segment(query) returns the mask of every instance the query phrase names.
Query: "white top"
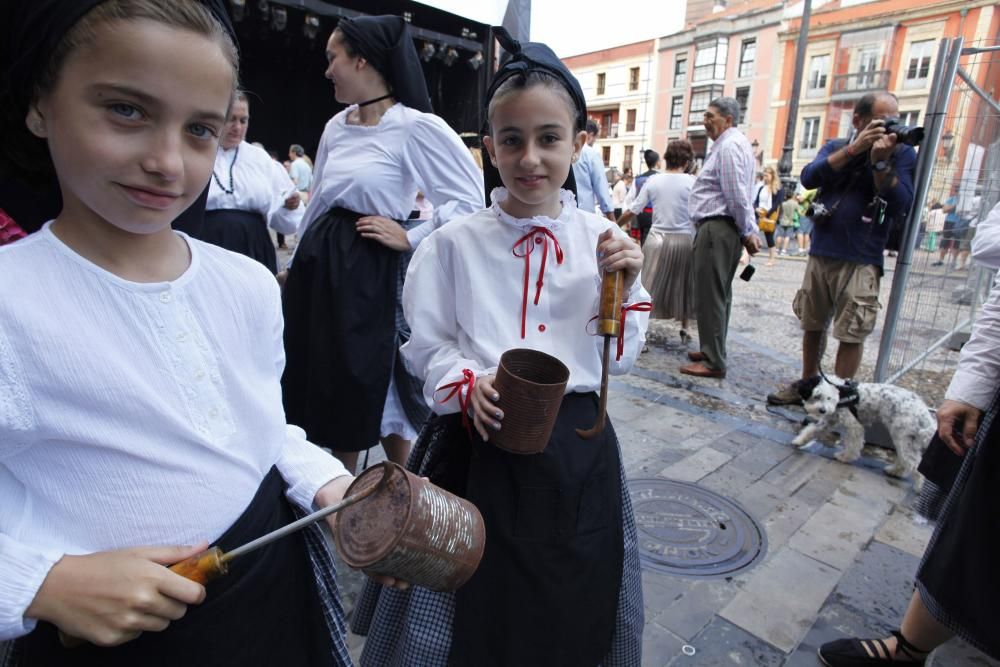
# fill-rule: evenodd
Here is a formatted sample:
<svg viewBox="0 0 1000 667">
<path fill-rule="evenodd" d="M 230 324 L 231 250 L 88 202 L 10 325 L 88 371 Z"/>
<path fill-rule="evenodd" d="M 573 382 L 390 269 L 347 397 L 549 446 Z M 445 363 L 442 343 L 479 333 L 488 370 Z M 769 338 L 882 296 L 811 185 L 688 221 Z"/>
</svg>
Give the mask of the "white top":
<svg viewBox="0 0 1000 667">
<path fill-rule="evenodd" d="M 310 224 L 334 207 L 342 207 L 362 214 L 379 215 L 397 220 L 406 220 L 412 212 L 418 189 L 435 208 L 432 219 L 406 232 L 411 245 L 415 249 L 422 239 L 453 217 L 470 213 L 482 208 L 483 177 L 467 149 L 453 130 L 438 116 L 418 111 L 398 103 L 390 107 L 375 126 L 352 125 L 346 122 L 348 114 L 358 107 L 353 105 L 335 115 L 326 125 L 317 151 L 310 201 L 299 235 L 303 235 Z"/>
<path fill-rule="evenodd" d="M 629 189 L 624 180 L 625 179 L 619 179 L 612 189 L 612 202 L 615 209 L 620 209 L 625 207 L 625 202 Z"/>
<path fill-rule="evenodd" d="M 559 358 L 571 371 L 566 393 L 595 391 L 600 387 L 603 338 L 592 334 L 596 325 L 589 320 L 597 314 L 600 285 L 596 255 L 597 238 L 606 228 L 625 236 L 615 223 L 575 207 L 572 194 L 564 190 L 562 214 L 557 218 L 514 219 L 497 205 L 508 195 L 504 187 L 494 190 L 492 207 L 453 221 L 430 237 L 415 253 L 408 270 L 403 293 L 404 314 L 413 327 L 410 340 L 401 348 L 405 360 L 416 376 L 425 378 L 424 395 L 429 405 L 440 415 L 459 411 L 457 395 L 442 405 L 447 392 L 436 391 L 445 384 L 463 379 L 463 368 L 480 375 L 494 374 L 501 354 L 511 348 L 532 348 Z M 612 374 L 628 373 L 643 346 L 648 319 L 647 312 L 627 313 L 623 357 L 617 362 L 612 351 L 609 369 Z M 525 258 L 513 254 L 514 245 L 528 234 L 517 250 L 531 258 L 524 339 L 520 337 Z M 624 301 L 628 304 L 650 300 L 638 278 Z M 549 229 L 563 252 L 563 263 L 558 263 L 555 242 L 535 228 Z M 536 281 L 544 277 L 539 300 L 535 305 Z M 548 248 L 544 274 L 540 274 L 544 243 Z"/>
<path fill-rule="evenodd" d="M 244 141 L 238 145 L 239 153 L 236 157 L 236 148 L 225 150 L 220 146 L 217 155 L 210 184 L 206 210 L 235 209 L 260 213 L 264 216 L 269 226 L 279 233 L 294 234 L 302 221 L 304 207 L 300 204 L 294 211 L 284 207 L 285 199 L 295 192 L 295 185 L 282 165 L 273 160 L 265 150 Z M 233 176 L 231 187 L 229 177 L 231 164 Z M 232 190 L 231 195 L 225 190 Z"/>
<path fill-rule="evenodd" d="M 695 232 L 694 225 L 689 216 L 688 203 L 690 192 L 695 180 L 695 176 L 679 173 L 659 173 L 648 178 L 635 200 L 629 208 L 635 214 L 641 213 L 648 205 L 653 208 L 651 230 L 659 232 L 686 232 L 694 236 Z"/>
<path fill-rule="evenodd" d="M 138 284 L 124 280 L 87 261 L 57 239 L 48 224 L 36 234 L 0 249 L 0 275 L 6 276 L 13 289 L 0 290 L 0 641 L 31 631 L 35 622 L 22 617 L 52 565 L 63 556 L 142 545 L 194 544 L 217 539 L 243 513 L 269 469 L 275 464 L 289 485 L 288 498 L 308 510 L 319 487 L 347 472 L 337 460 L 306 441 L 300 428 L 286 427 L 279 383 L 284 364 L 280 294 L 273 276 L 257 261 L 186 237 L 193 259 L 184 274 L 172 282 Z"/>
<path fill-rule="evenodd" d="M 773 197 L 772 193 L 766 184 L 762 182 L 755 184 L 753 199 L 750 201 L 752 206 L 756 201 L 756 205 L 755 209 L 763 209 L 769 212 L 773 204 Z"/>
<path fill-rule="evenodd" d="M 958 367 L 944 397 L 972 405 L 984 411 L 988 409 L 1000 383 L 1000 276 L 998 276 L 973 328 L 970 339 L 962 348 Z M 972 253 L 975 261 L 991 269 L 1000 268 L 1000 203 L 998 203 L 980 223 L 972 243 Z"/>
<path fill-rule="evenodd" d="M 297 189 L 301 191 L 308 191 L 312 180 L 312 170 L 308 162 L 303 158 L 297 158 L 290 164 L 289 174 Z"/>
</svg>

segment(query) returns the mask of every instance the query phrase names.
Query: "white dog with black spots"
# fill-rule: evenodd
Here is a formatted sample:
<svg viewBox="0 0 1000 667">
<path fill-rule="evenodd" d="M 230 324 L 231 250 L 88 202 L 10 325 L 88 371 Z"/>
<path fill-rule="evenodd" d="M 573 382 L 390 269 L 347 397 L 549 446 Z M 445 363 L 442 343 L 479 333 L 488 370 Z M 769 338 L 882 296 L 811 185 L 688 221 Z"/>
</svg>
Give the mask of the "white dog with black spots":
<svg viewBox="0 0 1000 667">
<path fill-rule="evenodd" d="M 925 403 L 911 391 L 889 384 L 846 382 L 834 376 L 813 379 L 802 383 L 799 390 L 806 412 L 814 421 L 806 425 L 792 441 L 793 446 L 803 447 L 820 435 L 836 431 L 841 434 L 845 448 L 834 457 L 845 464 L 859 459 L 864 443 L 865 428 L 877 421 L 886 426 L 896 449 L 896 462 L 884 469 L 885 474 L 901 479 L 914 474 L 914 487 L 919 492 L 924 478 L 916 469 L 924 451 L 938 427 Z"/>
</svg>

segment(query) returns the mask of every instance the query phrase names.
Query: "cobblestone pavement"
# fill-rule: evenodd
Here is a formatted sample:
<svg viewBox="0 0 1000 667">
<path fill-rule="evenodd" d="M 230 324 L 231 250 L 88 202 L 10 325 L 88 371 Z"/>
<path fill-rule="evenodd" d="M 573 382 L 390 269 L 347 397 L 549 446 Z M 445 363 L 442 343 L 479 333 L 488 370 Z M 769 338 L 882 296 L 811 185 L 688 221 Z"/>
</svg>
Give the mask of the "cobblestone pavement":
<svg viewBox="0 0 1000 667">
<path fill-rule="evenodd" d="M 798 374 L 801 336 L 790 306 L 806 263 L 801 258 L 779 258 L 771 268 L 761 259 L 752 282 L 735 281 L 727 380 L 695 379 L 676 373 L 685 353 L 676 323 L 653 323 L 648 350 L 630 375 L 611 379 L 609 411 L 621 444 L 628 479 L 676 479 L 691 482 L 738 502 L 765 529 L 767 554 L 750 569 L 726 578 L 682 578 L 644 568 L 645 622 L 643 666 L 690 665 L 816 665 L 815 649 L 823 642 L 846 635 L 881 636 L 898 625 L 912 590 L 912 580 L 932 527 L 914 522 L 912 485 L 885 477 L 880 471 L 892 453 L 868 446 L 861 461 L 849 466 L 833 460 L 834 443 L 815 443 L 800 451 L 790 445 L 802 413 L 794 409 L 767 408 L 763 395 Z M 939 649 L 927 664 L 952 666 L 997 664 L 959 641 Z M 347 608 L 351 609 L 362 581 L 357 573 L 343 571 L 341 585 Z M 865 351 L 865 367 L 874 365 L 875 345 Z M 352 653 L 358 656 L 364 639 L 351 636 Z M 889 272 L 883 286 L 885 302 L 891 280 Z M 371 463 L 383 458 L 373 449 Z M 832 349 L 824 366 L 832 367 Z"/>
</svg>

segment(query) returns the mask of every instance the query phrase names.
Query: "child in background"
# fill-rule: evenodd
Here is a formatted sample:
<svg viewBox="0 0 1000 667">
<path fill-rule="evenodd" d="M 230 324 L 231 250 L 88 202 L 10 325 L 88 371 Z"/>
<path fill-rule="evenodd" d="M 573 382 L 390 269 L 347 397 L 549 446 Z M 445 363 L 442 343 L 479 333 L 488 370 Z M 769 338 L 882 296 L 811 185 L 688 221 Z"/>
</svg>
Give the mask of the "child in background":
<svg viewBox="0 0 1000 667">
<path fill-rule="evenodd" d="M 777 243 L 779 255 L 786 255 L 792 238 L 795 236 L 798 225 L 798 211 L 800 203 L 800 197 L 796 195 L 785 200 L 781 203 L 777 231 Z"/>
<path fill-rule="evenodd" d="M 588 322 L 596 315 L 601 271 L 624 271 L 626 305 L 649 299 L 638 278 L 643 258 L 640 248 L 611 222 L 575 206 L 571 165 L 584 144 L 585 100 L 578 82 L 546 45 L 517 43 L 503 29 L 494 29 L 509 58 L 499 69 L 488 91 L 485 183 L 492 202 L 489 208 L 442 226 L 417 249 L 407 275 L 402 304 L 413 335 L 402 351 L 406 361 L 425 382 L 424 395 L 436 413 L 425 428 L 410 460 L 410 468 L 476 503 L 486 524 L 486 552 L 476 575 L 456 593 L 438 593 L 417 587 L 407 592 L 365 589 L 354 629 L 369 634 L 360 663 L 365 666 L 614 666 L 640 664 L 643 611 L 634 519 L 626 490 L 617 439 L 610 423 L 596 439 L 582 439 L 573 429 L 590 427 L 598 417 L 602 338 L 588 334 Z M 550 440 L 544 452 L 528 456 L 507 453 L 490 443 L 491 434 L 505 428 L 493 379 L 501 353 L 512 348 L 531 348 L 558 357 L 570 370 L 569 384 Z M 624 307 L 621 351 L 610 359 L 612 374 L 627 373 L 643 346 L 647 315 Z"/>
<path fill-rule="evenodd" d="M 28 238 L 0 249 L 0 274 L 17 287 L 0 293 L 0 641 L 14 639 L 0 663 L 8 665 L 349 665 L 342 612 L 325 543 L 316 526 L 230 563 L 230 574 L 204 587 L 164 568 L 217 543 L 225 552 L 288 522 L 299 512 L 339 501 L 351 479 L 342 465 L 285 424 L 279 382 L 284 362 L 280 295 L 272 274 L 255 261 L 173 232 L 170 224 L 205 191 L 237 83 L 237 51 L 223 2 L 187 0 L 20 0 L 6 4 L 0 25 L 10 32 L 1 72 L 13 112 L 5 117 L 4 142 L 4 168 L 21 171 L 47 163 L 61 190 L 63 206 L 56 219 Z M 66 636 L 83 640 L 74 649 L 63 646 Z"/>
</svg>

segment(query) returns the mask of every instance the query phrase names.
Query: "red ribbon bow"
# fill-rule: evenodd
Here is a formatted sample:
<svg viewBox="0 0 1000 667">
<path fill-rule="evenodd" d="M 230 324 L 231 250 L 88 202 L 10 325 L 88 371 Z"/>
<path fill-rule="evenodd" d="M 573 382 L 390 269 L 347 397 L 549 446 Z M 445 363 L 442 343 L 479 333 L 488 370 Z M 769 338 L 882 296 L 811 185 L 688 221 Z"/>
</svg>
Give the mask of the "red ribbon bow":
<svg viewBox="0 0 1000 667">
<path fill-rule="evenodd" d="M 625 322 L 627 313 L 631 311 L 640 312 L 650 312 L 653 306 L 652 303 L 648 302 L 638 302 L 634 304 L 622 304 L 621 308 L 620 323 L 620 328 L 619 335 L 617 339 L 617 346 L 616 361 L 620 360 L 623 354 L 625 331 Z"/>
<path fill-rule="evenodd" d="M 443 404 L 446 403 L 457 394 L 458 398 L 463 426 L 471 433 L 471 428 L 468 415 L 468 410 L 471 400 L 471 396 L 475 383 L 476 376 L 470 369 L 462 369 L 463 379 L 439 387 L 435 392 L 451 389 L 447 396 L 438 402 Z M 468 385 L 464 397 L 461 391 L 461 387 Z"/>
<path fill-rule="evenodd" d="M 524 270 L 522 303 L 521 334 L 523 340 L 526 336 L 526 313 L 527 309 L 530 275 L 530 257 L 537 243 L 541 243 L 543 249 L 541 263 L 536 284 L 536 292 L 533 304 L 538 305 L 543 284 L 548 251 L 548 239 L 552 241 L 556 255 L 557 264 L 561 264 L 564 258 L 562 249 L 553 233 L 548 229 L 537 226 L 532 228 L 529 232 L 516 241 L 512 248 L 512 252 L 515 257 L 524 257 Z M 541 241 L 536 240 L 538 235 L 542 235 Z"/>
</svg>

